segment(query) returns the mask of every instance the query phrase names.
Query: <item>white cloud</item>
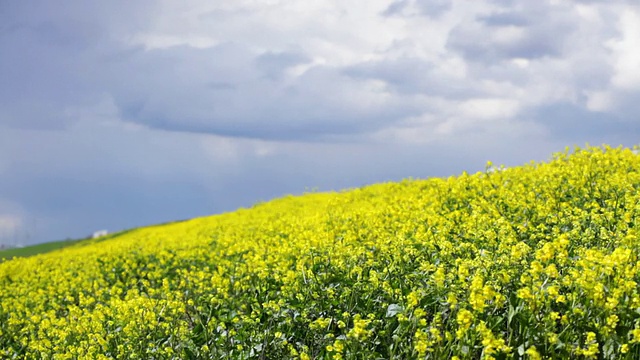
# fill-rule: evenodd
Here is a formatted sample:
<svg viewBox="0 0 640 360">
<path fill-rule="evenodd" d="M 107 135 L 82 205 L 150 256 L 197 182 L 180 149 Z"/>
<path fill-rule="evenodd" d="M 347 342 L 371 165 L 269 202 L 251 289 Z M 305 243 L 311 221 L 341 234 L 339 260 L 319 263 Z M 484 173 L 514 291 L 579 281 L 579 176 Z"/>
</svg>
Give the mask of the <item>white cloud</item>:
<svg viewBox="0 0 640 360">
<path fill-rule="evenodd" d="M 520 68 L 526 68 L 529 66 L 530 62 L 528 59 L 520 58 L 515 58 L 511 60 L 514 64 Z"/>
<path fill-rule="evenodd" d="M 519 109 L 519 105 L 517 101 L 511 99 L 491 98 L 485 98 L 483 99 L 474 99 L 463 102 L 459 107 L 460 116 L 469 119 L 482 119 L 486 120 L 493 119 L 501 119 L 512 117 L 516 115 Z"/>
<path fill-rule="evenodd" d="M 614 58 L 614 66 L 615 74 L 612 80 L 613 85 L 622 89 L 637 89 L 640 85 L 640 11 L 628 6 L 621 15 L 618 25 L 621 37 L 607 42 L 607 46 L 612 50 Z"/>
<path fill-rule="evenodd" d="M 167 35 L 158 35 L 141 33 L 133 36 L 130 40 L 130 44 L 134 46 L 139 45 L 144 46 L 147 50 L 162 49 L 183 45 L 202 49 L 212 47 L 221 43 L 216 38 L 203 36 L 186 37 Z"/>
<path fill-rule="evenodd" d="M 614 102 L 612 98 L 611 92 L 605 91 L 596 91 L 592 92 L 586 92 L 587 100 L 586 107 L 591 111 L 597 111 L 601 112 L 605 111 L 610 110 Z"/>
<path fill-rule="evenodd" d="M 340 66 L 368 59 L 378 51 L 388 46 L 395 40 L 402 23 L 394 20 L 382 20 L 378 15 L 389 5 L 389 0 L 379 0 L 364 2 L 321 1 L 311 2 L 300 0 L 272 2 L 238 1 L 226 3 L 199 1 L 174 2 L 170 1 L 161 2 L 152 25 L 136 36 L 136 41 L 141 41 L 147 46 L 165 46 L 212 43 L 226 41 L 244 44 L 256 51 L 286 51 L 294 47 L 325 61 L 332 66 Z"/>
</svg>

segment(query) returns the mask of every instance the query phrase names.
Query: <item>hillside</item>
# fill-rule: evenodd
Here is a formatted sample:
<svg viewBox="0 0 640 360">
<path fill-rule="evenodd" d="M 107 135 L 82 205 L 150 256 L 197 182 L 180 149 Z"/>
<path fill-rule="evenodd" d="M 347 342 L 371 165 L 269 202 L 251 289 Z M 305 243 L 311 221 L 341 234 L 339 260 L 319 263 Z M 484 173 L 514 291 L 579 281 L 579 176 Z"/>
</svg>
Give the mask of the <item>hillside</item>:
<svg viewBox="0 0 640 360">
<path fill-rule="evenodd" d="M 25 257 L 48 252 L 70 246 L 81 240 L 64 240 L 62 241 L 47 242 L 40 244 L 32 245 L 24 247 L 11 247 L 0 249 L 0 262 L 5 261 L 11 259 L 15 257 Z"/>
<path fill-rule="evenodd" d="M 172 358 L 297 359 L 379 359 L 574 358 L 634 359 L 640 357 L 640 296 L 638 291 L 640 240 L 640 157 L 631 150 L 594 147 L 556 154 L 548 162 L 442 178 L 382 184 L 336 193 L 318 193 L 287 197 L 230 213 L 130 231 L 105 241 L 75 246 L 27 258 L 17 258 L 0 264 L 0 356 L 22 358 L 113 358 L 168 359 Z"/>
</svg>

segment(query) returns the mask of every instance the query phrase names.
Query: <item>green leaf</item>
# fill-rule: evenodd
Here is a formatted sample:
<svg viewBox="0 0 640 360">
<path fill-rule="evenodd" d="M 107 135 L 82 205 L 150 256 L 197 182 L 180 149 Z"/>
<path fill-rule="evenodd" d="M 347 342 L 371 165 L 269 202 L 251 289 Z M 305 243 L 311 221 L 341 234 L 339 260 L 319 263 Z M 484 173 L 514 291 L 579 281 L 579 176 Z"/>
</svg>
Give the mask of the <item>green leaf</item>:
<svg viewBox="0 0 640 360">
<path fill-rule="evenodd" d="M 396 316 L 397 314 L 402 312 L 404 310 L 403 307 L 398 304 L 391 304 L 387 307 L 386 316 L 387 318 Z"/>
<path fill-rule="evenodd" d="M 524 355 L 526 350 L 524 344 L 521 344 L 517 349 L 519 355 L 522 356 Z"/>
</svg>

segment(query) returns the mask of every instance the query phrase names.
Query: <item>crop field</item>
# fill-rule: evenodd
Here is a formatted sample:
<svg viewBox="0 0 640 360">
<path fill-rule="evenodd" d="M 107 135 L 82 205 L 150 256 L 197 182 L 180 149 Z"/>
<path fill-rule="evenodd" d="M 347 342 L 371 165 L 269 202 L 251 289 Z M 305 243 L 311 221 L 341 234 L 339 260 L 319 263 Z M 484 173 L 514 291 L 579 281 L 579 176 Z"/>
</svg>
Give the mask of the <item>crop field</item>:
<svg viewBox="0 0 640 360">
<path fill-rule="evenodd" d="M 516 359 L 640 359 L 640 261 L 640 156 L 629 148 L 589 147 L 555 154 L 549 161 L 505 169 L 488 164 L 486 171 L 452 177 L 381 184 L 337 193 L 314 193 L 283 198 L 230 213 L 130 231 L 107 240 L 0 263 L 0 358 L 51 359 Z"/>
<path fill-rule="evenodd" d="M 65 240 L 61 241 L 50 242 L 26 247 L 20 247 L 1 249 L 0 252 L 0 262 L 5 261 L 11 259 L 15 257 L 22 257 L 35 255 L 35 254 L 48 252 L 65 247 L 75 244 L 78 240 Z"/>
</svg>

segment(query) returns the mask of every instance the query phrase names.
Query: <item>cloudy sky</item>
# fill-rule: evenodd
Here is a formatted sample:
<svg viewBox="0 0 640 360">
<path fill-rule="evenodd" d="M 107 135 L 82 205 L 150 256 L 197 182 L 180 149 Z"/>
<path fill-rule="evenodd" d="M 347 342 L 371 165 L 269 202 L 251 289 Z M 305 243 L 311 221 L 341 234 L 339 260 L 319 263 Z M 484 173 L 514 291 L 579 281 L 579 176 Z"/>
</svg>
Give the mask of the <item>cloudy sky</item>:
<svg viewBox="0 0 640 360">
<path fill-rule="evenodd" d="M 363 0 L 105 1 L 101 2 L 8 0 L 0 1 L 0 243 L 23 244 L 84 236 L 100 229 L 115 230 L 233 210 L 286 194 L 353 187 L 378 182 L 480 171 L 488 159 L 509 166 L 545 159 L 568 145 L 603 144 L 631 146 L 640 142 L 640 11 L 637 1 L 488 0 L 484 1 L 416 0 Z"/>
</svg>

